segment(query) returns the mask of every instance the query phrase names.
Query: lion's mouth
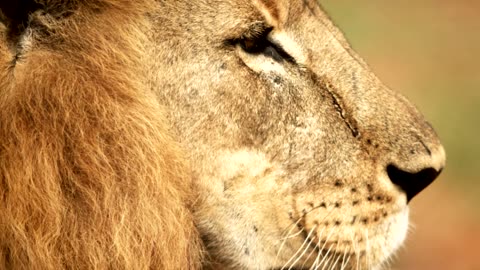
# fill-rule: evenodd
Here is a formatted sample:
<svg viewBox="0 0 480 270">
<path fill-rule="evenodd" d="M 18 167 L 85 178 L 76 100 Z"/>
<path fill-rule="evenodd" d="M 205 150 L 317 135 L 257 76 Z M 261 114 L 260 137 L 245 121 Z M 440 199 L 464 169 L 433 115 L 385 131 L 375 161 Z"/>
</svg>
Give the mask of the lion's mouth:
<svg viewBox="0 0 480 270">
<path fill-rule="evenodd" d="M 386 224 L 382 224 L 375 233 L 371 232 L 364 235 L 359 231 L 338 234 L 338 230 L 335 230 L 335 234 L 331 235 L 324 235 L 320 239 L 323 230 L 320 230 L 319 235 L 311 233 L 303 233 L 302 237 L 305 244 L 301 246 L 294 257 L 282 267 L 271 268 L 271 270 L 296 269 L 298 270 L 309 269 L 321 269 L 326 267 L 328 269 L 351 269 L 349 268 L 356 265 L 362 269 L 367 268 L 373 265 L 379 264 L 384 260 L 383 256 L 378 256 L 378 249 L 382 244 L 389 232 L 382 229 Z M 309 230 L 305 227 L 303 231 L 311 232 L 316 229 L 314 227 Z M 348 237 L 349 233 L 353 236 Z"/>
<path fill-rule="evenodd" d="M 383 263 L 399 246 L 402 243 L 408 227 L 408 208 L 404 207 L 399 210 L 391 211 L 390 218 L 373 226 L 354 229 L 351 227 L 337 226 L 332 232 L 334 234 L 326 233 L 326 229 L 318 229 L 315 221 L 313 227 L 306 226 L 299 228 L 302 232 L 302 238 L 306 246 L 307 251 L 298 253 L 303 255 L 295 258 L 298 264 L 288 265 L 282 269 L 321 269 L 325 267 L 328 269 L 350 269 L 349 267 L 357 266 L 361 269 L 368 268 Z M 336 267 L 330 268 L 333 264 Z"/>
<path fill-rule="evenodd" d="M 269 270 L 284 270 L 289 269 L 296 270 L 319 269 L 324 269 L 325 267 L 328 269 L 351 269 L 348 267 L 353 264 L 357 264 L 366 256 L 366 250 L 362 249 L 351 249 L 339 246 L 338 241 L 321 241 L 317 244 L 309 248 L 306 252 L 302 252 L 300 256 L 295 258 L 292 260 L 298 263 L 292 265 L 291 260 L 281 267 L 272 268 Z M 305 238 L 308 243 L 312 239 Z M 350 242 L 350 246 L 354 245 Z"/>
<path fill-rule="evenodd" d="M 316 239 L 316 236 L 310 236 L 304 235 L 303 238 L 304 245 L 300 246 L 298 249 L 282 267 L 272 269 L 284 270 L 285 269 L 296 269 L 300 270 L 307 269 L 322 269 L 322 267 L 334 264 L 342 265 L 342 269 L 354 258 L 358 258 L 366 252 L 360 247 L 355 247 L 355 244 L 351 241 L 343 241 L 327 239 L 324 240 L 320 239 Z"/>
</svg>

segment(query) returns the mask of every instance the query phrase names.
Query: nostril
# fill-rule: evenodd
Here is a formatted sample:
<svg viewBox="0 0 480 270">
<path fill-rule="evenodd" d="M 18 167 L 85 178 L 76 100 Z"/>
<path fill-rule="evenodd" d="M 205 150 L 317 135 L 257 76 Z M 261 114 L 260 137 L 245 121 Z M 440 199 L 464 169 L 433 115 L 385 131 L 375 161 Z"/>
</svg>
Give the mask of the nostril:
<svg viewBox="0 0 480 270">
<path fill-rule="evenodd" d="M 427 168 L 420 171 L 416 173 L 412 173 L 404 171 L 400 169 L 394 165 L 387 165 L 387 173 L 390 179 L 394 184 L 398 186 L 407 194 L 407 203 L 415 196 L 424 189 L 435 180 L 435 178 L 442 172 L 432 168 Z"/>
</svg>

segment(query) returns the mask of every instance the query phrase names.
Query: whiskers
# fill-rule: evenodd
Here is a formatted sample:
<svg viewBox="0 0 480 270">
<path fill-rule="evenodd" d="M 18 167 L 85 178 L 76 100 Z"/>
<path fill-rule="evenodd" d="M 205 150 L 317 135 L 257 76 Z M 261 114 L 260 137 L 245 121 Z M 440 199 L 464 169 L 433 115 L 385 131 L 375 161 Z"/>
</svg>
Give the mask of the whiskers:
<svg viewBox="0 0 480 270">
<path fill-rule="evenodd" d="M 305 265 L 313 254 L 316 252 L 314 251 L 319 251 L 320 249 L 318 245 L 319 240 L 322 239 L 323 233 L 325 230 L 325 228 L 324 228 L 317 234 L 317 238 L 318 240 L 316 244 L 315 242 L 315 246 L 308 255 L 305 259 L 303 265 L 302 263 L 301 269 L 304 269 Z"/>
<path fill-rule="evenodd" d="M 304 235 L 304 239 L 301 245 L 280 269 L 283 270 L 290 270 L 300 266 L 300 269 L 305 269 L 305 265 L 312 263 L 309 270 L 320 270 L 347 269 L 353 255 L 359 254 L 359 252 L 355 252 L 356 248 L 353 239 L 351 244 L 345 247 L 342 253 L 335 252 L 335 247 L 338 247 L 338 242 L 330 240 L 338 234 L 339 227 L 322 227 L 321 230 L 319 225 L 332 213 L 333 209 L 320 221 L 315 223 L 313 227 L 307 230 L 304 226 L 299 226 L 305 219 L 305 213 L 292 224 L 286 228 L 287 232 L 281 239 L 281 243 L 275 259 L 275 264 L 279 260 L 288 240 Z M 294 230 L 299 227 L 298 231 Z M 316 257 L 312 256 L 316 253 Z"/>
<path fill-rule="evenodd" d="M 274 264 L 276 264 L 278 260 L 278 258 L 284 246 L 288 239 L 294 238 L 303 233 L 304 229 L 303 227 L 297 232 L 293 234 L 292 233 L 294 229 L 298 227 L 298 223 L 299 225 L 303 218 L 304 217 L 299 217 L 296 222 L 289 226 L 291 227 L 288 231 L 288 227 L 287 226 L 288 233 L 287 231 L 286 236 L 281 239 L 282 241 L 278 251 L 276 255 L 275 262 Z"/>
<path fill-rule="evenodd" d="M 328 219 L 337 209 L 332 207 L 329 212 L 320 212 L 321 218 L 317 215 L 312 217 L 309 214 L 318 208 L 313 208 L 308 211 L 303 211 L 300 217 L 296 219 L 287 227 L 278 242 L 279 247 L 276 253 L 275 261 L 274 265 L 279 267 L 280 270 L 304 269 L 315 270 L 346 270 L 381 269 L 378 261 L 388 263 L 391 253 L 389 245 L 382 246 L 377 239 L 380 229 L 375 227 L 359 226 L 354 228 L 349 226 L 341 226 L 340 223 L 332 226 L 332 221 Z M 296 249 L 291 249 L 293 245 Z M 348 213 L 344 213 L 348 217 Z M 309 218 L 317 218 L 312 220 Z"/>
<path fill-rule="evenodd" d="M 333 270 L 335 269 L 346 270 L 352 257 L 356 252 L 351 251 L 356 249 L 348 245 L 342 253 L 337 253 L 335 250 L 336 244 L 332 244 L 330 241 L 337 231 L 337 228 L 332 227 L 327 230 L 324 226 L 317 234 L 318 225 L 317 225 L 307 231 L 303 228 L 300 232 L 307 234 L 302 244 L 298 249 L 281 268 L 281 270 L 290 270 L 298 266 L 301 261 L 303 261 L 299 269 L 304 269 L 307 262 L 312 261 L 313 262 L 309 269 L 312 270 Z M 316 257 L 312 259 L 312 255 L 316 252 Z M 286 237 L 287 239 L 291 237 Z"/>
<path fill-rule="evenodd" d="M 291 256 L 291 257 L 287 262 L 281 269 L 282 270 L 286 269 L 286 266 L 289 266 L 288 270 L 291 270 L 295 265 L 305 254 L 310 247 L 311 244 L 315 236 L 311 237 L 317 227 L 317 225 L 315 225 L 309 232 L 307 236 L 302 244 L 295 254 Z"/>
</svg>

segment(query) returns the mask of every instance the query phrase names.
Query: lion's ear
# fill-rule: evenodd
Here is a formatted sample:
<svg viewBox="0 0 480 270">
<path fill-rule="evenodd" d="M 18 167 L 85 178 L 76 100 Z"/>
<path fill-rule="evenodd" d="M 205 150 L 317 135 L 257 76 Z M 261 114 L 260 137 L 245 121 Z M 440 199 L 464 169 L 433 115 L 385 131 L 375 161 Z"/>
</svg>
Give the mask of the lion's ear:
<svg viewBox="0 0 480 270">
<path fill-rule="evenodd" d="M 40 8 L 40 5 L 36 1 L 32 0 L 17 0 L 15 1 L 0 1 L 0 21 L 7 27 L 8 31 L 8 37 L 11 41 L 16 42 L 20 34 L 24 31 L 26 26 L 28 22 L 29 15 Z"/>
<path fill-rule="evenodd" d="M 289 4 L 289 2 L 284 0 L 256 0 L 253 2 L 261 12 L 265 18 L 268 24 L 277 28 L 281 28 L 287 19 Z"/>
</svg>

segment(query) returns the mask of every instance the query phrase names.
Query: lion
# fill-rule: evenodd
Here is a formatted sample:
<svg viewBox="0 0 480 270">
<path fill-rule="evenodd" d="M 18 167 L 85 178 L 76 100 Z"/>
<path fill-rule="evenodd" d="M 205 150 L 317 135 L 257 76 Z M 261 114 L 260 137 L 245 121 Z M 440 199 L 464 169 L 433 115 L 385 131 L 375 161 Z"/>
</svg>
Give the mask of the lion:
<svg viewBox="0 0 480 270">
<path fill-rule="evenodd" d="M 27 0 L 1 4 L 0 86 L 0 268 L 9 269 L 382 269 L 405 240 L 408 229 L 408 203 L 437 177 L 445 166 L 445 152 L 435 131 L 412 103 L 383 84 L 356 53 L 316 0 Z"/>
</svg>

